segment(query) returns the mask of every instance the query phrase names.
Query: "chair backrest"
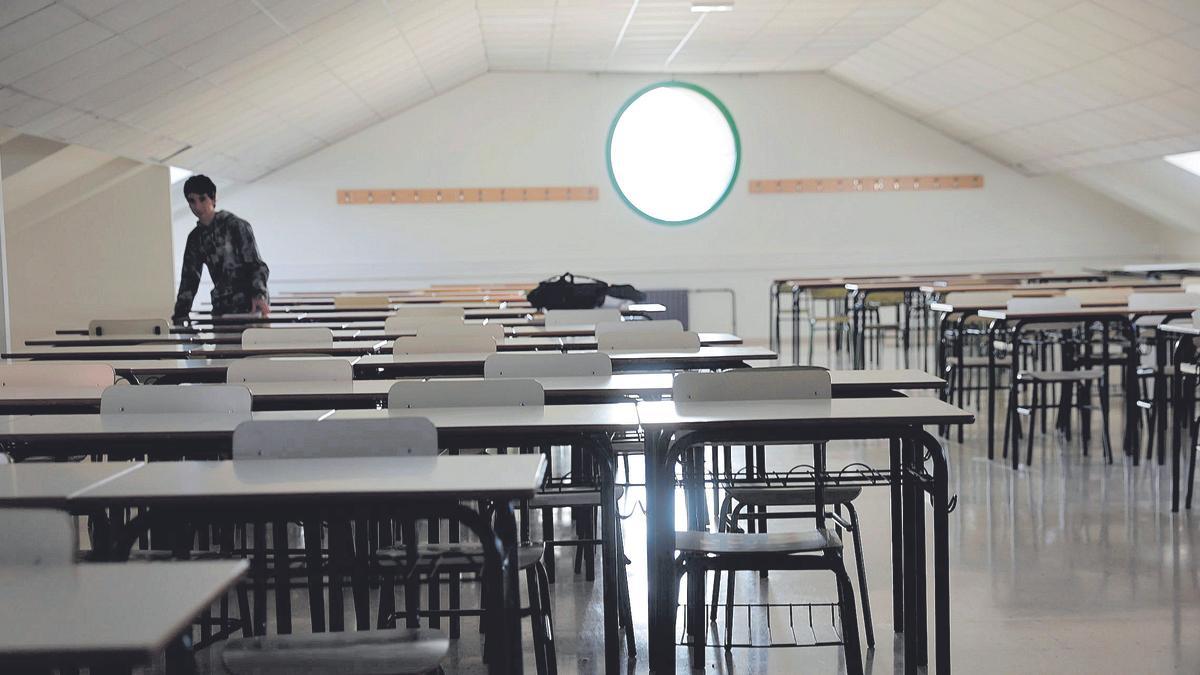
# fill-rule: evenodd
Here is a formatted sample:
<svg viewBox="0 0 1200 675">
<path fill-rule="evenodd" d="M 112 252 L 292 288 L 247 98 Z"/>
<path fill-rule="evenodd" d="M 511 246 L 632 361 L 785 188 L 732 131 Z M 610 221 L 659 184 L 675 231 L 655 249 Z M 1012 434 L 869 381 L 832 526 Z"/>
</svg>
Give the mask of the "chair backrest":
<svg viewBox="0 0 1200 675">
<path fill-rule="evenodd" d="M 285 420 L 249 421 L 239 424 L 234 431 L 232 443 L 233 460 L 322 458 L 333 457 L 381 457 L 436 456 L 438 452 L 437 430 L 429 420 L 421 417 L 396 417 L 358 420 Z"/>
<path fill-rule="evenodd" d="M 103 388 L 114 385 L 115 380 L 114 370 L 110 365 L 102 363 L 30 362 L 18 362 L 7 364 L 0 364 L 0 387 L 74 386 Z"/>
<path fill-rule="evenodd" d="M 338 358 L 247 358 L 235 360 L 227 369 L 226 383 L 234 384 L 256 382 L 294 382 L 351 381 L 353 377 L 353 369 L 349 359 Z"/>
<path fill-rule="evenodd" d="M 484 364 L 484 378 L 495 378 L 575 376 L 612 376 L 612 362 L 610 357 L 603 353 L 587 353 L 499 352 L 487 357 Z"/>
<path fill-rule="evenodd" d="M 544 322 L 547 327 L 555 327 L 571 325 L 593 325 L 603 322 L 612 322 L 621 321 L 621 313 L 619 309 L 613 308 L 599 308 L 597 309 L 570 309 L 546 310 L 544 314 Z"/>
<path fill-rule="evenodd" d="M 645 320 L 610 322 L 601 322 L 596 324 L 594 333 L 597 337 L 613 333 L 677 333 L 685 331 L 683 325 L 680 320 Z"/>
<path fill-rule="evenodd" d="M 505 338 L 504 327 L 499 323 L 479 324 L 466 324 L 459 320 L 451 318 L 427 321 L 417 327 L 417 337 L 436 336 L 487 336 L 498 342 Z"/>
<path fill-rule="evenodd" d="M 132 336 L 167 335 L 171 331 L 167 319 L 155 318 L 147 318 L 145 319 L 95 319 L 89 322 L 88 333 L 91 337 L 106 336 Z"/>
<path fill-rule="evenodd" d="M 1073 288 L 1065 290 L 1065 295 L 1078 299 L 1081 303 L 1096 304 L 1124 304 L 1133 291 L 1131 287 L 1104 287 L 1102 288 Z"/>
<path fill-rule="evenodd" d="M 1005 306 L 1008 300 L 1014 296 L 1011 292 L 1001 291 L 990 292 L 986 291 L 961 291 L 947 294 L 942 301 L 947 304 L 964 307 L 979 306 L 995 306 L 1000 307 Z"/>
<path fill-rule="evenodd" d="M 650 352 L 677 352 L 698 351 L 701 346 L 699 336 L 693 332 L 645 332 L 639 331 L 629 332 L 621 331 L 597 335 L 598 350 L 602 352 L 627 351 Z"/>
<path fill-rule="evenodd" d="M 823 368 L 809 367 L 785 367 L 781 368 L 752 368 L 713 373 L 685 372 L 677 374 L 673 383 L 673 400 L 678 401 L 796 400 L 805 399 L 831 399 L 831 381 L 829 372 Z"/>
<path fill-rule="evenodd" d="M 333 334 L 331 329 L 326 327 L 297 327 L 295 328 L 247 328 L 242 333 L 242 347 L 247 348 L 298 348 L 327 349 L 333 347 Z"/>
<path fill-rule="evenodd" d="M 1007 301 L 1006 308 L 1008 312 L 1035 312 L 1068 311 L 1081 309 L 1080 299 L 1076 297 L 1063 295 L 1064 296 L 1036 297 L 1013 297 Z"/>
<path fill-rule="evenodd" d="M 149 385 L 127 386 L 114 385 L 104 390 L 101 396 L 101 414 L 190 413 L 249 413 L 251 409 L 251 394 L 245 386 L 225 384 L 207 384 L 203 385 Z"/>
<path fill-rule="evenodd" d="M 1128 305 L 1131 309 L 1138 310 L 1170 308 L 1200 307 L 1200 293 L 1188 292 L 1136 292 L 1128 295 Z"/>
<path fill-rule="evenodd" d="M 493 337 L 486 335 L 464 335 L 462 336 L 433 336 L 405 337 L 397 338 L 393 343 L 392 350 L 395 357 L 414 354 L 461 354 L 491 353 L 496 351 L 496 342 Z"/>
<path fill-rule="evenodd" d="M 447 407 L 528 406 L 543 406 L 545 402 L 544 389 L 540 383 L 532 379 L 476 380 L 457 380 L 450 379 L 425 381 L 415 380 L 400 380 L 390 387 L 388 397 L 388 409 L 440 408 Z"/>
<path fill-rule="evenodd" d="M 392 312 L 392 317 L 453 317 L 461 319 L 465 319 L 465 310 L 462 306 L 449 304 L 429 303 L 427 304 L 418 304 L 400 305 Z"/>
<path fill-rule="evenodd" d="M 0 539 L 4 542 L 0 549 L 0 566 L 66 566 L 74 564 L 78 547 L 77 532 L 69 515 L 62 511 L 43 509 L 0 508 Z"/>
<path fill-rule="evenodd" d="M 334 297 L 334 309 L 388 309 L 390 304 L 390 298 L 385 295 L 340 295 Z"/>
</svg>

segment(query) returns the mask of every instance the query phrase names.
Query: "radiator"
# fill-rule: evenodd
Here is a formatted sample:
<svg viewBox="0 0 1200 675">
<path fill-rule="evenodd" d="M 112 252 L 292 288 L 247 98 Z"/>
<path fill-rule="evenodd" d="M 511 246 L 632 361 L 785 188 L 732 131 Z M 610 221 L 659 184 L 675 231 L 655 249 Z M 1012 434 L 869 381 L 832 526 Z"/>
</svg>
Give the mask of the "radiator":
<svg viewBox="0 0 1200 675">
<path fill-rule="evenodd" d="M 654 319 L 675 319 L 681 322 L 685 330 L 689 330 L 689 291 L 685 289 L 655 289 L 653 290 L 644 290 L 647 296 L 645 302 L 662 304 L 667 309 L 663 313 L 654 315 Z"/>
</svg>

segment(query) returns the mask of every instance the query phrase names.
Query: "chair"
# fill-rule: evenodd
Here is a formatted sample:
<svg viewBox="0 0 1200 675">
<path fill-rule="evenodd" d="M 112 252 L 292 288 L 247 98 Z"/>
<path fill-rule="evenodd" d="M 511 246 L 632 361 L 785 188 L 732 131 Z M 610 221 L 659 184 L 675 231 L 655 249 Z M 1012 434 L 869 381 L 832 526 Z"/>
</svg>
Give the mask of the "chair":
<svg viewBox="0 0 1200 675">
<path fill-rule="evenodd" d="M 246 358 L 233 361 L 227 369 L 226 382 L 230 384 L 261 382 L 347 382 L 353 380 L 353 370 L 351 362 L 347 359 L 335 358 Z"/>
<path fill-rule="evenodd" d="M 987 353 L 987 335 L 990 322 L 975 315 L 965 316 L 960 311 L 945 316 L 941 324 L 945 328 L 939 336 L 939 362 L 942 366 L 942 376 L 948 384 L 943 391 L 943 400 L 954 401 L 959 408 L 969 404 L 971 392 L 987 391 L 988 378 L 982 377 L 989 364 Z M 1014 294 L 1007 291 L 961 291 L 947 294 L 942 302 L 959 307 L 1004 307 Z M 1008 356 L 995 358 L 995 365 L 1001 369 L 1012 364 Z M 996 389 L 1001 386 L 999 377 L 992 377 L 991 381 Z M 961 443 L 963 430 L 960 426 L 958 432 Z"/>
<path fill-rule="evenodd" d="M 248 349 L 294 349 L 301 351 L 308 349 L 329 349 L 333 347 L 333 334 L 331 329 L 324 327 L 295 327 L 293 328 L 247 328 L 242 333 L 242 347 Z"/>
<path fill-rule="evenodd" d="M 555 353 L 551 354 L 497 353 L 486 358 L 484 368 L 485 380 L 502 378 L 592 376 L 612 376 L 612 359 L 604 353 Z M 591 512 L 587 530 L 594 532 L 596 511 L 601 507 L 599 490 L 591 487 L 580 489 L 567 489 L 547 490 L 528 503 L 529 507 L 542 509 L 542 540 L 548 547 L 546 552 L 549 580 L 553 584 L 555 575 L 554 548 L 558 546 L 574 546 L 577 553 L 585 551 L 590 580 L 594 563 L 594 552 L 591 548 L 598 542 L 590 534 L 585 538 L 570 540 L 556 540 L 553 531 L 553 508 L 588 508 Z M 629 605 L 627 571 L 623 564 L 620 568 L 619 591 L 620 609 L 627 636 L 627 644 L 633 645 L 633 631 L 631 611 Z M 585 461 L 581 454 L 572 453 L 572 468 L 583 467 Z M 618 517 L 617 538 L 619 554 L 623 559 L 623 538 Z M 620 499 L 622 488 L 617 488 L 616 499 Z M 544 452 L 550 460 L 549 448 L 543 448 Z"/>
<path fill-rule="evenodd" d="M 1119 305 L 1126 304 L 1129 297 L 1134 290 L 1130 287 L 1103 287 L 1093 288 L 1082 287 L 1068 289 L 1063 293 L 1068 297 L 1074 298 L 1084 305 L 1098 306 L 1103 305 Z"/>
<path fill-rule="evenodd" d="M 612 376 L 612 360 L 606 353 L 532 353 L 504 352 L 490 355 L 484 361 L 484 379 L 500 378 L 590 376 Z"/>
<path fill-rule="evenodd" d="M 719 532 L 703 532 L 699 514 L 705 511 L 695 503 L 703 500 L 703 485 L 694 471 L 685 471 L 685 493 L 688 504 L 689 531 L 676 532 L 677 570 L 687 578 L 687 630 L 693 667 L 700 667 L 707 629 L 703 603 L 705 572 L 729 571 L 726 599 L 726 650 L 731 649 L 733 616 L 733 570 L 822 569 L 832 572 L 836 578 L 844 644 L 850 673 L 863 672 L 853 589 L 842 560 L 842 544 L 838 535 L 825 529 L 825 504 L 833 504 L 833 488 L 826 489 L 819 481 L 812 487 L 781 487 L 777 498 L 790 505 L 813 505 L 812 513 L 787 514 L 814 518 L 814 530 L 772 534 L 731 531 L 737 523 L 718 523 Z M 827 370 L 816 368 L 771 368 L 717 373 L 684 372 L 676 376 L 673 388 L 674 401 L 730 401 L 830 399 L 831 381 Z M 748 500 L 759 500 L 759 491 L 768 486 L 751 484 L 737 494 Z M 869 612 L 861 550 L 859 546 L 860 584 L 864 593 L 864 612 Z M 845 493 L 842 504 L 849 506 L 857 494 Z M 824 453 L 824 443 L 815 443 L 814 453 Z M 849 524 L 857 537 L 857 519 Z M 729 499 L 739 499 L 731 491 Z M 775 505 L 780 502 L 760 500 Z"/>
<path fill-rule="evenodd" d="M 600 308 L 596 309 L 561 309 L 555 310 L 549 309 L 544 312 L 545 327 L 554 327 L 588 325 L 593 325 L 603 322 L 618 322 L 622 320 L 621 310 L 614 308 Z"/>
<path fill-rule="evenodd" d="M 597 335 L 598 352 L 690 352 L 699 351 L 701 344 L 698 334 L 691 332 L 665 332 L 621 331 Z"/>
<path fill-rule="evenodd" d="M 436 672 L 449 649 L 449 640 L 442 632 L 429 629 L 404 629 L 263 636 L 227 640 L 221 654 L 221 662 L 231 675 L 283 674 L 301 672 L 313 675 L 353 672 L 401 675 Z M 284 421 L 251 421 L 240 424 L 233 434 L 233 457 L 235 461 L 337 457 L 360 457 L 433 456 L 437 454 L 437 430 L 427 419 L 412 417 L 368 420 Z M 321 533 L 308 533 L 319 538 Z"/>
<path fill-rule="evenodd" d="M 251 410 L 251 398 L 249 390 L 243 386 L 224 384 L 207 384 L 203 385 L 166 385 L 110 386 L 102 392 L 100 414 L 161 414 L 178 413 L 249 414 Z"/>
<path fill-rule="evenodd" d="M 498 343 L 505 339 L 505 331 L 503 326 L 497 323 L 481 324 L 466 324 L 459 320 L 452 318 L 445 318 L 432 321 L 427 321 L 417 326 L 417 337 L 442 336 L 488 336 Z"/>
<path fill-rule="evenodd" d="M 682 332 L 684 328 L 680 320 L 666 320 L 629 321 L 601 322 L 596 324 L 594 333 L 597 337 L 614 333 L 675 333 Z"/>
<path fill-rule="evenodd" d="M 151 319 L 95 319 L 89 322 L 88 333 L 90 337 L 111 336 L 138 336 L 169 335 L 170 327 L 166 319 L 153 318 Z"/>
<path fill-rule="evenodd" d="M 113 385 L 116 380 L 114 370 L 110 365 L 102 363 L 85 363 L 15 362 L 0 365 L 0 387 L 21 387 L 62 386 L 106 388 Z"/>
<path fill-rule="evenodd" d="M 476 335 L 472 336 L 444 336 L 402 337 L 395 340 L 392 347 L 394 357 L 419 354 L 478 354 L 495 352 L 497 346 L 494 338 L 486 335 Z"/>
<path fill-rule="evenodd" d="M 391 317 L 448 317 L 465 318 L 465 309 L 461 305 L 432 303 L 408 304 L 395 307 Z"/>
<path fill-rule="evenodd" d="M 460 381 L 450 380 L 398 380 L 388 389 L 388 410 L 420 408 L 511 406 L 543 406 L 545 402 L 544 389 L 535 379 L 511 379 L 507 380 Z"/>
<path fill-rule="evenodd" d="M 431 305 L 427 306 L 420 306 L 404 307 L 384 320 L 384 334 L 397 335 L 405 333 L 415 333 L 420 326 L 428 323 L 446 321 L 456 321 L 461 324 L 466 320 L 463 308 L 455 306 Z"/>
<path fill-rule="evenodd" d="M 1138 369 L 1140 396 L 1138 406 L 1147 413 L 1147 429 L 1151 430 L 1148 435 L 1147 452 L 1147 459 L 1153 456 L 1156 435 L 1153 431 L 1157 412 L 1146 389 L 1145 378 L 1157 375 L 1157 361 L 1153 352 L 1155 345 L 1152 330 L 1166 319 L 1166 315 L 1143 315 L 1135 319 L 1134 325 L 1139 330 L 1139 349 L 1142 358 Z M 1132 312 L 1143 312 L 1156 309 L 1177 309 L 1187 307 L 1200 307 L 1200 292 L 1135 292 L 1128 296 L 1128 306 Z M 1167 377 L 1174 377 L 1176 367 L 1168 361 L 1163 374 Z"/>
<path fill-rule="evenodd" d="M 0 568 L 8 566 L 38 566 L 53 567 L 72 566 L 76 564 L 78 547 L 77 532 L 70 516 L 61 511 L 45 509 L 5 508 L 0 510 L 0 535 L 5 543 L 0 548 Z"/>
<path fill-rule="evenodd" d="M 390 306 L 390 297 L 386 295 L 339 295 L 334 297 L 334 307 L 338 310 L 369 309 L 388 309 Z"/>
<path fill-rule="evenodd" d="M 536 380 L 528 379 L 398 381 L 389 388 L 388 409 L 392 411 L 451 407 L 524 406 L 540 407 L 544 405 L 544 390 Z M 556 673 L 557 669 L 548 575 L 543 560 L 545 544 L 528 541 L 528 518 L 522 518 L 522 542 L 518 547 L 518 568 L 525 570 L 531 620 L 536 650 L 535 657 L 539 673 Z M 458 542 L 456 527 L 450 529 L 451 541 L 443 545 L 432 544 L 427 553 L 439 555 L 439 569 L 451 573 L 450 592 L 451 612 L 458 610 L 458 577 L 461 573 L 478 571 L 482 560 L 482 549 L 479 544 Z M 407 559 L 408 553 L 400 548 L 389 548 L 376 552 L 381 559 L 391 559 L 402 565 Z M 440 596 L 439 579 L 434 574 L 430 579 L 429 596 L 432 604 Z M 456 637 L 459 629 L 457 615 L 451 614 L 451 638 Z M 382 623 L 386 615 L 381 599 L 380 615 Z"/>
<path fill-rule="evenodd" d="M 1090 346 L 1086 331 L 1080 332 L 1080 322 L 1035 321 L 1024 323 L 1020 334 L 1012 336 L 1012 358 L 1027 365 L 1018 371 L 1017 378 L 1011 383 L 1004 436 L 1004 456 L 1008 457 L 1010 432 L 1020 434 L 1019 414 L 1027 414 L 1030 419 L 1029 436 L 1027 440 L 1026 464 L 1031 465 L 1034 427 L 1039 410 L 1051 408 L 1046 402 L 1050 387 L 1057 385 L 1059 389 L 1057 429 L 1070 438 L 1070 412 L 1076 395 L 1084 418 L 1081 427 L 1085 450 L 1090 432 L 1090 400 L 1091 385 L 1102 380 L 1110 354 L 1091 356 L 1085 352 Z M 1080 297 L 1063 295 L 1048 297 L 1014 297 L 1007 302 L 1007 310 L 1012 313 L 1067 312 L 1081 309 Z M 1021 406 L 1018 399 L 1022 384 L 1031 384 L 1032 398 L 1028 406 Z M 1108 406 L 1102 406 L 1103 430 L 1108 428 Z M 1019 456 L 1013 448 L 1013 469 L 1019 467 Z M 1022 347 L 1029 347 L 1031 354 L 1022 362 Z M 1059 367 L 1055 367 L 1055 346 L 1058 350 Z M 1099 364 L 1099 367 L 1083 367 L 1090 364 Z"/>
<path fill-rule="evenodd" d="M 683 373 L 677 376 L 673 391 L 676 401 L 791 400 L 829 399 L 832 395 L 828 372 L 819 367 L 779 367 L 726 372 L 694 377 L 695 373 Z M 726 488 L 717 519 L 718 531 L 742 531 L 737 526 L 738 520 L 761 519 L 763 515 L 743 516 L 740 512 L 746 507 L 757 507 L 765 514 L 767 506 L 792 506 L 815 507 L 816 498 L 815 489 L 809 486 L 791 486 L 779 483 L 731 482 Z M 824 489 L 823 502 L 836 510 L 825 515 L 837 523 L 840 531 L 844 529 L 852 534 L 868 645 L 874 647 L 873 625 L 858 516 L 853 503 L 862 492 L 861 487 L 830 486 Z M 734 587 L 731 574 L 727 588 L 727 644 L 732 638 L 731 610 Z M 715 571 L 714 578 L 711 618 L 715 620 L 719 597 L 720 571 Z M 812 511 L 804 512 L 772 513 L 769 518 L 798 517 L 816 517 Z M 850 520 L 843 519 L 841 513 L 843 506 L 847 511 Z"/>
</svg>

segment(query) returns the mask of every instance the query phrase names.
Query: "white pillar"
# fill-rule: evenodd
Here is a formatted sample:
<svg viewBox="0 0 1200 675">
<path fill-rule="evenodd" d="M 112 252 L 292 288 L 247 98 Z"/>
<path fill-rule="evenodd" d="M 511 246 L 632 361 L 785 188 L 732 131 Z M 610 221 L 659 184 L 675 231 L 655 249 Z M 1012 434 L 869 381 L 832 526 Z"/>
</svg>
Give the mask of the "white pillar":
<svg viewBox="0 0 1200 675">
<path fill-rule="evenodd" d="M 9 302 L 7 276 L 8 271 L 5 221 L 4 194 L 3 183 L 0 179 L 0 345 L 4 352 L 11 352 L 10 331 Z M 0 175 L 2 175 L 2 169 L 0 169 Z"/>
</svg>

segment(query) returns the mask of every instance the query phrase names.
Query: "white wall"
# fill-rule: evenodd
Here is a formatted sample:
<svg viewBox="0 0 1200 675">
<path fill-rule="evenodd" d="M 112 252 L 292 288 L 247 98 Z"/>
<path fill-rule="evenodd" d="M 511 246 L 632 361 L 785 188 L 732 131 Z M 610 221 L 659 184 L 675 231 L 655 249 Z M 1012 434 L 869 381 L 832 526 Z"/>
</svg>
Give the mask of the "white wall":
<svg viewBox="0 0 1200 675">
<path fill-rule="evenodd" d="M 766 293 L 770 278 L 787 275 L 997 268 L 1077 268 L 1092 261 L 1153 260 L 1176 235 L 1143 215 L 1061 177 L 1026 177 L 824 75 L 701 76 L 685 78 L 711 89 L 729 108 L 741 133 L 743 160 L 737 187 L 722 207 L 707 219 L 685 227 L 659 227 L 631 212 L 614 193 L 605 170 L 605 139 L 614 113 L 630 94 L 656 77 L 493 73 L 482 77 L 319 152 L 226 196 L 221 205 L 253 223 L 276 291 L 310 280 L 309 286 L 405 286 L 440 280 L 537 279 L 566 270 L 647 287 L 735 287 L 739 302 L 739 330 L 749 339 L 767 334 Z M 336 188 L 536 186 L 541 185 L 596 185 L 601 189 L 599 202 L 471 205 L 338 206 Z M 981 173 L 987 182 L 984 190 L 926 193 L 750 196 L 748 179 L 893 174 Z M 194 220 L 186 211 L 176 211 L 176 257 Z M 721 329 L 719 314 L 707 318 L 701 329 Z"/>
<path fill-rule="evenodd" d="M 48 336 L 58 328 L 85 327 L 90 319 L 105 317 L 170 317 L 173 301 L 170 214 L 167 168 L 138 164 L 116 158 L 107 168 L 73 180 L 40 197 L 21 196 L 25 207 L 10 211 L 5 221 L 12 345 L 19 350 L 27 338 Z"/>
</svg>

